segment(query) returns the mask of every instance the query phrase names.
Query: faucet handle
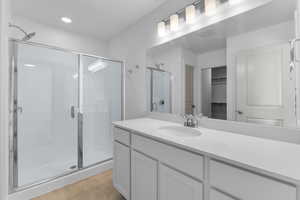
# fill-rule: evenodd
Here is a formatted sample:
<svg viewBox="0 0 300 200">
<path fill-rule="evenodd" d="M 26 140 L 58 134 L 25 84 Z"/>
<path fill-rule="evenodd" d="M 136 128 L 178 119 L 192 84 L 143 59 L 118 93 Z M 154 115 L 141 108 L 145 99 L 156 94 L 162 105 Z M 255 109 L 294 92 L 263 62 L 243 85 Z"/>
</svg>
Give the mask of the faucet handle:
<svg viewBox="0 0 300 200">
<path fill-rule="evenodd" d="M 180 115 L 183 119 L 187 119 L 188 117 L 188 115 L 186 114 L 180 114 Z"/>
</svg>

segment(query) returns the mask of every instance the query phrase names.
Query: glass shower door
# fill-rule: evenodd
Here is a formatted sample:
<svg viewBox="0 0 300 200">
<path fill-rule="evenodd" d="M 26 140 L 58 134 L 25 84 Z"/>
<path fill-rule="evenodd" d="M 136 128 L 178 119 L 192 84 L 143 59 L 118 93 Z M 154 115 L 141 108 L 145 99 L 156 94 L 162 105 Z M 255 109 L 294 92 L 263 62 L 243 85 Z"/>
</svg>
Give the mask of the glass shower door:
<svg viewBox="0 0 300 200">
<path fill-rule="evenodd" d="M 81 111 L 83 115 L 82 147 L 83 151 L 83 167 L 85 167 L 113 158 L 112 135 L 112 122 L 117 121 L 122 119 L 122 63 L 89 56 L 81 56 L 82 76 L 81 83 L 81 91 L 82 91 L 80 104 Z"/>
<path fill-rule="evenodd" d="M 75 114 L 75 109 L 78 105 L 78 56 L 74 54 L 47 48 L 25 44 L 14 44 L 15 66 L 15 83 L 15 92 L 14 96 L 15 118 L 14 132 L 17 136 L 14 154 L 14 186 L 17 187 L 29 185 L 43 180 L 61 175 L 73 169 L 77 169 L 77 118 Z"/>
</svg>

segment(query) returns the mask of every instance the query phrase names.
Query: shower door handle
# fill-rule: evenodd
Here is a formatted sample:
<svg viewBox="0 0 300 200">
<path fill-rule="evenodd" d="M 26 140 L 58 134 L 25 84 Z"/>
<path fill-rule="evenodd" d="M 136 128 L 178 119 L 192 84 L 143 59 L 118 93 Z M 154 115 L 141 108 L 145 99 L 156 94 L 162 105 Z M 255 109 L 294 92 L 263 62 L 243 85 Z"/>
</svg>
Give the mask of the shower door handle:
<svg viewBox="0 0 300 200">
<path fill-rule="evenodd" d="M 73 118 L 74 120 L 75 116 L 75 106 L 71 106 L 71 110 L 70 108 L 71 112 L 71 118 Z"/>
</svg>

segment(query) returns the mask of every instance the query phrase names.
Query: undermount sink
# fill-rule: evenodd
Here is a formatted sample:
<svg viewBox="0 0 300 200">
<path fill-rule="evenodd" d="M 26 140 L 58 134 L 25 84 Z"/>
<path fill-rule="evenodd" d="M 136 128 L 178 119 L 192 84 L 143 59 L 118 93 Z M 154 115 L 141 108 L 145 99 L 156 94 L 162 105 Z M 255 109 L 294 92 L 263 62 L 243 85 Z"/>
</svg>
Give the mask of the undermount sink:
<svg viewBox="0 0 300 200">
<path fill-rule="evenodd" d="M 202 133 L 198 130 L 191 128 L 186 127 L 172 126 L 167 126 L 165 127 L 159 128 L 158 131 L 161 134 L 173 136 L 182 137 L 197 137 L 201 135 Z"/>
</svg>

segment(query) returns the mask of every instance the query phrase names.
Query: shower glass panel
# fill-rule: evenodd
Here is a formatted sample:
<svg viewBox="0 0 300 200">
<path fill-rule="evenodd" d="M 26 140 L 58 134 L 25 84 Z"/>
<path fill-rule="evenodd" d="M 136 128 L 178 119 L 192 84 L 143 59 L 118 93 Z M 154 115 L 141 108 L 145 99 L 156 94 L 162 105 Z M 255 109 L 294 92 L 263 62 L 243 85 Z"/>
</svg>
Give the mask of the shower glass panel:
<svg viewBox="0 0 300 200">
<path fill-rule="evenodd" d="M 83 165 L 85 167 L 113 158 L 112 137 L 112 128 L 111 123 L 122 119 L 122 63 L 89 56 L 81 56 L 82 72 L 82 80 L 81 84 L 82 89 L 81 100 L 81 111 L 83 114 L 83 129 L 82 133 Z"/>
<path fill-rule="evenodd" d="M 14 161 L 14 187 L 26 186 L 42 180 L 60 175 L 77 168 L 77 121 L 76 116 L 72 112 L 78 105 L 78 56 L 74 54 L 49 48 L 42 47 L 19 43 L 14 43 L 15 69 L 14 83 L 15 85 L 14 99 L 15 113 L 16 120 L 14 126 L 14 133 L 17 134 L 17 145 L 13 148 L 17 148 L 14 153 L 14 157 L 18 159 Z"/>
</svg>

